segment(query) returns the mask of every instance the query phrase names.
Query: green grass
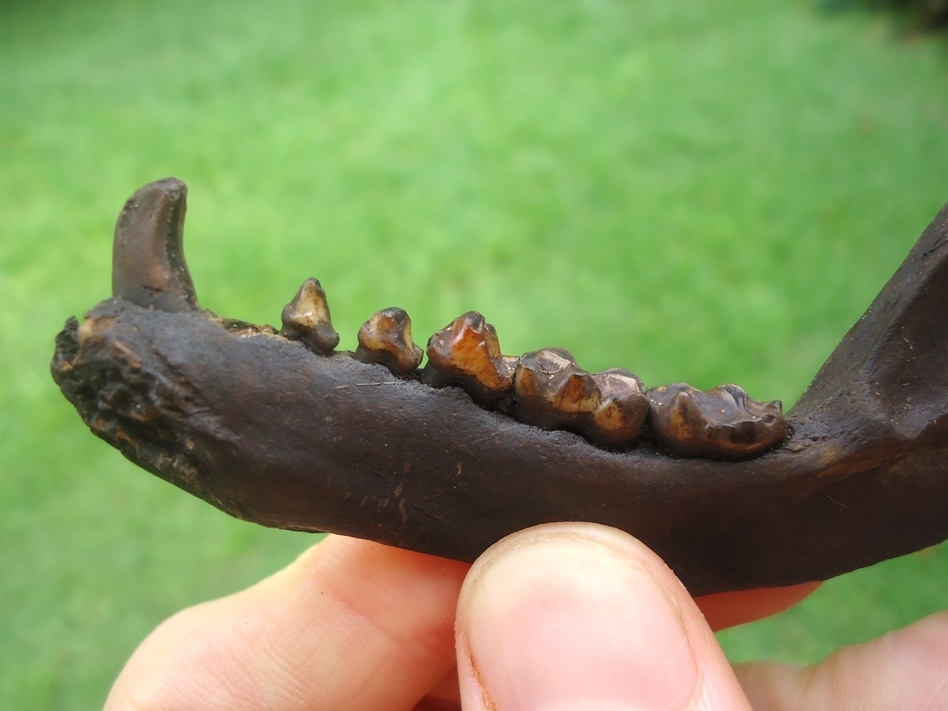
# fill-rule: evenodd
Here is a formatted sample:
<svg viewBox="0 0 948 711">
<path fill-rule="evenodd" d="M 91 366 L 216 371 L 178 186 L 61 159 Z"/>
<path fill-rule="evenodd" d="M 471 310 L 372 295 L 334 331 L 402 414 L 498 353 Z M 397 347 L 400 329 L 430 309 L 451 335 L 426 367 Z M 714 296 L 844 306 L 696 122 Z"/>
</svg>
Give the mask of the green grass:
<svg viewBox="0 0 948 711">
<path fill-rule="evenodd" d="M 825 14 L 809 2 L 729 0 L 701 3 L 519 0 L 364 2 L 277 0 L 32 3 L 0 3 L 0 473 L 0 705 L 5 708 L 94 709 L 135 644 L 161 619 L 184 605 L 237 589 L 288 562 L 313 539 L 238 523 L 140 471 L 88 434 L 47 375 L 53 336 L 65 320 L 108 296 L 111 227 L 127 194 L 153 179 L 173 174 L 189 182 L 188 257 L 203 305 L 230 316 L 272 324 L 303 278 L 316 275 L 326 285 L 343 348 L 353 348 L 358 325 L 378 308 L 399 304 L 410 311 L 419 341 L 467 309 L 481 309 L 497 326 L 505 352 L 518 353 L 549 345 L 568 346 L 589 370 L 623 364 L 652 384 L 682 380 L 704 387 L 735 380 L 760 397 L 793 401 L 948 197 L 948 55 L 938 38 L 898 36 L 886 18 L 858 12 Z M 733 658 L 817 659 L 836 646 L 880 633 L 947 604 L 948 548 L 942 547 L 835 580 L 799 609 L 722 636 Z"/>
</svg>

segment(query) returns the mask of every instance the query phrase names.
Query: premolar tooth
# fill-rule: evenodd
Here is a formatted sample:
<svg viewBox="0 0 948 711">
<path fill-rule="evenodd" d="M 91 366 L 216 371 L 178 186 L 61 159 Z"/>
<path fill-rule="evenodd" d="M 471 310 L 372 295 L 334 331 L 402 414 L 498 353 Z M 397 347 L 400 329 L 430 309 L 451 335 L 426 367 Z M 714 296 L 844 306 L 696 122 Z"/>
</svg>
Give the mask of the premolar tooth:
<svg viewBox="0 0 948 711">
<path fill-rule="evenodd" d="M 380 363 L 384 365 L 396 375 L 406 375 L 414 370 L 420 365 L 424 352 L 413 341 L 411 333 L 411 321 L 408 315 L 403 309 L 393 307 L 379 311 L 363 324 L 358 333 L 358 347 L 355 354 L 356 358 L 366 363 Z"/>
<path fill-rule="evenodd" d="M 310 278 L 303 283 L 293 300 L 283 308 L 281 334 L 288 338 L 301 341 L 312 350 L 322 354 L 330 354 L 339 343 L 339 334 L 333 329 L 326 295 L 318 280 Z"/>
<path fill-rule="evenodd" d="M 612 368 L 594 375 L 600 393 L 601 401 L 593 416 L 596 427 L 595 433 L 589 436 L 601 444 L 617 446 L 627 446 L 637 443 L 643 433 L 649 409 L 649 402 L 644 393 L 644 383 L 636 376 L 623 368 Z"/>
<path fill-rule="evenodd" d="M 528 353 L 521 357 L 515 379 L 516 413 L 521 421 L 547 428 L 555 428 L 575 424 L 575 413 L 593 411 L 596 405 L 593 401 L 595 385 L 588 374 L 578 368 L 571 353 L 564 349 L 552 348 Z"/>
<path fill-rule="evenodd" d="M 594 442 L 608 446 L 628 446 L 637 442 L 643 431 L 648 408 L 641 381 L 637 377 L 622 369 L 611 369 L 594 375 L 579 368 L 569 350 L 554 348 L 526 354 L 521 359 L 515 379 L 516 415 L 521 421 L 550 429 L 571 429 L 579 432 Z"/>
<path fill-rule="evenodd" d="M 430 338 L 427 345 L 428 364 L 424 372 L 424 381 L 434 386 L 457 385 L 465 389 L 474 400 L 484 405 L 491 405 L 512 390 L 518 358 L 502 356 L 496 331 L 492 325 L 486 322 L 482 314 L 473 311 L 462 315 Z"/>
<path fill-rule="evenodd" d="M 650 424 L 658 445 L 669 453 L 686 457 L 716 457 L 738 459 L 754 456 L 774 446 L 786 438 L 789 432 L 780 401 L 760 402 L 749 397 L 743 389 L 733 384 L 722 385 L 707 391 L 701 391 L 682 382 L 652 389 L 647 392 L 650 403 Z"/>
<path fill-rule="evenodd" d="M 128 199 L 118 219 L 114 233 L 112 283 L 113 295 L 140 306 L 168 312 L 197 311 L 200 307 L 185 260 L 183 249 L 183 228 L 186 210 L 187 187 L 183 182 L 174 178 L 167 178 L 144 186 Z"/>
</svg>

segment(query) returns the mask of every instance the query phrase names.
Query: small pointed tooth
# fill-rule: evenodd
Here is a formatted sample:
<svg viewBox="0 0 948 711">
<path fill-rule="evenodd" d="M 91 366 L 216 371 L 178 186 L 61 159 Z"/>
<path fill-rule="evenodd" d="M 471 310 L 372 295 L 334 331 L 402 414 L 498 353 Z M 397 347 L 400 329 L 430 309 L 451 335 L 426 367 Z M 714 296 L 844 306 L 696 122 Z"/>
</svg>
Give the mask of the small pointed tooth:
<svg viewBox="0 0 948 711">
<path fill-rule="evenodd" d="M 339 334 L 333 329 L 326 295 L 318 280 L 311 278 L 304 282 L 291 302 L 284 307 L 282 314 L 282 328 L 280 333 L 287 338 L 300 341 L 310 349 L 321 354 L 330 354 L 339 343 Z"/>
<path fill-rule="evenodd" d="M 671 454 L 686 457 L 715 457 L 731 459 L 742 459 L 752 457 L 774 447 L 788 436 L 789 428 L 782 414 L 781 401 L 760 402 L 751 398 L 739 386 L 727 384 L 703 392 L 682 382 L 652 389 L 647 392 L 650 403 L 649 422 L 658 445 Z"/>
<path fill-rule="evenodd" d="M 383 364 L 396 375 L 406 375 L 414 370 L 420 365 L 424 351 L 413 342 L 411 331 L 411 320 L 405 311 L 395 306 L 378 312 L 362 325 L 358 334 L 358 347 L 354 356 L 362 362 Z"/>
<path fill-rule="evenodd" d="M 629 446 L 638 441 L 644 428 L 648 406 L 639 378 L 621 369 L 614 369 L 595 374 L 588 373 L 577 366 L 571 354 L 563 349 L 547 349 L 523 355 L 518 368 L 515 383 L 516 415 L 521 421 L 550 429 L 569 429 L 577 431 L 596 443 L 608 446 Z"/>
<path fill-rule="evenodd" d="M 495 328 L 478 312 L 468 312 L 432 336 L 427 345 L 428 362 L 423 373 L 424 381 L 436 387 L 448 385 L 458 385 L 467 391 L 473 399 L 483 405 L 492 405 L 513 389 L 514 375 L 519 358 L 502 355 Z"/>
<path fill-rule="evenodd" d="M 113 296 L 147 308 L 170 312 L 195 311 L 200 308 L 183 250 L 183 229 L 186 210 L 187 186 L 181 181 L 171 177 L 144 186 L 128 199 L 117 221 L 113 243 L 113 261 L 112 282 Z"/>
</svg>

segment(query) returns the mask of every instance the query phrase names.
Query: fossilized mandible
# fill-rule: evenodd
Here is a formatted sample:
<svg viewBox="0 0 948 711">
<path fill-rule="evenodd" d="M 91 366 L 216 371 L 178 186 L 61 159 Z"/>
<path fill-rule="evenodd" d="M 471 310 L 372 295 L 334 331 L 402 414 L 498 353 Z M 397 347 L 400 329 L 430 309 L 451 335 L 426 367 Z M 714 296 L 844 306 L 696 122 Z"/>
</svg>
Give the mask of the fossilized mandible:
<svg viewBox="0 0 948 711">
<path fill-rule="evenodd" d="M 339 352 L 324 290 L 310 279 L 283 312 L 282 331 L 228 319 L 200 309 L 181 249 L 186 187 L 169 178 L 146 186 L 129 199 L 118 221 L 114 244 L 113 297 L 96 306 L 81 323 L 71 318 L 57 340 L 52 375 L 91 429 L 137 464 L 239 518 L 288 529 L 331 531 L 468 561 L 506 534 L 538 523 L 565 520 L 595 521 L 629 531 L 657 550 L 695 594 L 816 581 L 940 542 L 948 536 L 948 208 L 939 214 L 869 309 L 843 340 L 785 419 L 778 403 L 757 403 L 732 384 L 703 393 L 681 384 L 648 389 L 627 370 L 586 373 L 563 349 L 547 349 L 516 358 L 502 355 L 495 330 L 477 313 L 466 314 L 430 339 L 425 369 L 405 311 L 386 308 L 364 323 L 357 353 Z"/>
</svg>

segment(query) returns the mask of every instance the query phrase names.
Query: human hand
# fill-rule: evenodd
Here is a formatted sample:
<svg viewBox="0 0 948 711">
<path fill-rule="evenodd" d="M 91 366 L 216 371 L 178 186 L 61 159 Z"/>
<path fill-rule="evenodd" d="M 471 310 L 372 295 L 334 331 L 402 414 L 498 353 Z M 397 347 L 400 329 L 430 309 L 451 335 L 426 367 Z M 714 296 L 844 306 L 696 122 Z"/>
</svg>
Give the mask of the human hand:
<svg viewBox="0 0 948 711">
<path fill-rule="evenodd" d="M 467 711 L 682 711 L 899 709 L 925 711 L 948 709 L 948 611 L 867 644 L 845 649 L 812 668 L 758 662 L 731 669 L 711 630 L 771 614 L 805 597 L 815 586 L 725 594 L 693 600 L 661 560 L 637 540 L 613 528 L 577 523 L 545 525 L 514 534 L 490 549 L 469 569 L 463 564 L 333 535 L 307 552 L 288 568 L 241 593 L 185 610 L 161 625 L 137 650 L 116 682 L 105 711 L 248 709 L 351 711 L 444 711 L 461 708 Z"/>
</svg>

